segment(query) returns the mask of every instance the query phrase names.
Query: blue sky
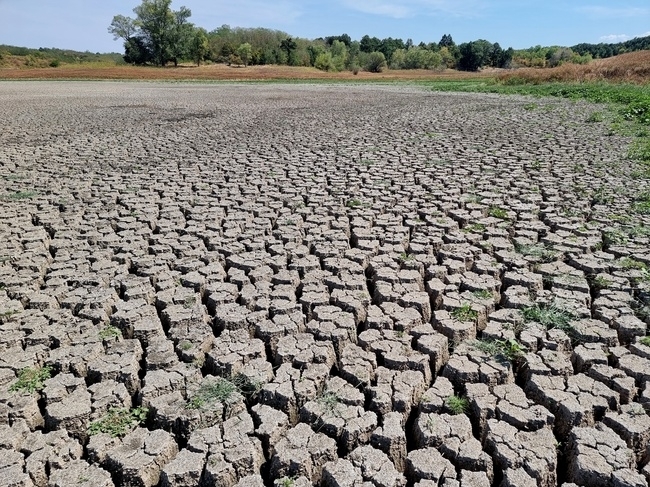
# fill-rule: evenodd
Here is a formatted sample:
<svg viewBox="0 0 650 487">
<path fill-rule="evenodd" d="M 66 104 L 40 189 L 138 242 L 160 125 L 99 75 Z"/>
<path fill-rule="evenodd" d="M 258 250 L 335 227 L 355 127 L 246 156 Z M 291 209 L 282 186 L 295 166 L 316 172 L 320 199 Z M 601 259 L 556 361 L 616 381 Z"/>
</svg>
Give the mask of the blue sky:
<svg viewBox="0 0 650 487">
<path fill-rule="evenodd" d="M 506 47 L 524 48 L 536 45 L 574 45 L 581 42 L 617 42 L 639 36 L 650 35 L 650 0 L 355 0 L 174 0 L 171 8 L 178 9 L 183 4 L 192 10 L 191 22 L 210 30 L 225 24 L 244 27 L 266 27 L 285 31 L 294 36 L 314 38 L 345 33 L 358 40 L 365 34 L 382 38 L 387 37 L 412 38 L 415 43 L 439 41 L 443 34 L 449 33 L 457 43 L 483 38 Z M 0 0 L 0 43 L 30 47 L 54 47 L 96 52 L 122 52 L 122 42 L 113 40 L 107 28 L 115 14 L 133 16 L 132 10 L 141 0 Z"/>
</svg>

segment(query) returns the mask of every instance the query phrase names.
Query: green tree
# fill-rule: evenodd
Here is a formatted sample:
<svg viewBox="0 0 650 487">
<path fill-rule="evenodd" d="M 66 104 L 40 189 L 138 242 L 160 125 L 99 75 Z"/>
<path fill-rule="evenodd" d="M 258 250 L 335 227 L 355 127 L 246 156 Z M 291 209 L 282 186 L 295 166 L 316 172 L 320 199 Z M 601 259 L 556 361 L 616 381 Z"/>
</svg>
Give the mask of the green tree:
<svg viewBox="0 0 650 487">
<path fill-rule="evenodd" d="M 369 54 L 368 58 L 366 62 L 365 69 L 370 72 L 377 73 L 382 72 L 387 65 L 385 55 L 381 52 L 376 51 Z"/>
<path fill-rule="evenodd" d="M 169 58 L 171 53 L 172 31 L 174 27 L 174 15 L 170 7 L 172 0 L 143 0 L 141 4 L 133 9 L 137 16 L 136 22 L 138 26 L 145 43 L 151 51 L 152 57 L 156 65 L 164 66 Z"/>
<path fill-rule="evenodd" d="M 114 17 L 112 22 L 108 29 L 116 38 L 123 38 L 125 42 L 125 57 L 140 60 L 144 59 L 157 65 L 163 66 L 171 59 L 176 63 L 189 52 L 194 27 L 188 22 L 191 12 L 187 7 L 181 7 L 179 11 L 173 12 L 171 8 L 171 0 L 142 0 L 141 4 L 133 9 L 136 16 L 135 20 L 119 15 Z M 145 57 L 143 50 L 147 51 Z"/>
<path fill-rule="evenodd" d="M 180 59 L 186 58 L 189 54 L 194 30 L 194 26 L 187 21 L 191 14 L 191 10 L 185 7 L 181 7 L 179 11 L 173 12 L 173 24 L 171 29 L 169 42 L 170 42 L 169 50 L 171 59 L 174 63 L 176 67 Z"/>
<path fill-rule="evenodd" d="M 237 49 L 236 53 L 241 60 L 245 67 L 247 66 L 250 59 L 252 55 L 252 48 L 251 44 L 247 43 L 242 43 Z"/>
<path fill-rule="evenodd" d="M 193 61 L 199 66 L 202 60 L 203 61 L 209 52 L 209 45 L 207 33 L 206 29 L 200 28 L 195 28 L 193 36 L 190 45 L 190 55 Z"/>
<path fill-rule="evenodd" d="M 330 71 L 335 69 L 331 52 L 323 52 L 318 55 L 315 61 L 314 66 L 318 69 L 324 71 Z"/>
<path fill-rule="evenodd" d="M 131 38 L 135 36 L 138 28 L 135 22 L 132 18 L 121 15 L 115 15 L 108 29 L 109 33 L 113 34 L 115 40 L 120 38 L 127 42 Z"/>
<path fill-rule="evenodd" d="M 344 69 L 348 60 L 348 50 L 344 42 L 338 40 L 334 40 L 330 49 L 333 64 L 335 69 L 338 71 L 340 71 Z"/>
<path fill-rule="evenodd" d="M 291 65 L 295 65 L 295 58 L 294 54 L 297 47 L 297 42 L 290 37 L 287 38 L 282 40 L 280 44 L 280 49 L 286 53 L 287 59 L 287 64 Z"/>
</svg>

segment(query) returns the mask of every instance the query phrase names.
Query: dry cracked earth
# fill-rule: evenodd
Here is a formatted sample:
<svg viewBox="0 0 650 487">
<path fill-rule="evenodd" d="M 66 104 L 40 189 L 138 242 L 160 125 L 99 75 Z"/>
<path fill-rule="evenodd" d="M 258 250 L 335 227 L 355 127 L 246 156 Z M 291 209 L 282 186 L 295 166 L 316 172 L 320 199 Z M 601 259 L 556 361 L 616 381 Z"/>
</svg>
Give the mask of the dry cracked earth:
<svg viewBox="0 0 650 487">
<path fill-rule="evenodd" d="M 645 339 L 648 321 L 649 218 L 632 212 L 634 194 L 646 189 L 624 157 L 629 141 L 589 115 L 603 107 L 576 102 L 465 94 L 441 94 L 409 86 L 225 85 L 89 82 L 6 82 L 0 87 L 0 485 L 16 487 L 118 486 L 327 487 L 647 486 L 650 478 L 650 340 Z"/>
</svg>

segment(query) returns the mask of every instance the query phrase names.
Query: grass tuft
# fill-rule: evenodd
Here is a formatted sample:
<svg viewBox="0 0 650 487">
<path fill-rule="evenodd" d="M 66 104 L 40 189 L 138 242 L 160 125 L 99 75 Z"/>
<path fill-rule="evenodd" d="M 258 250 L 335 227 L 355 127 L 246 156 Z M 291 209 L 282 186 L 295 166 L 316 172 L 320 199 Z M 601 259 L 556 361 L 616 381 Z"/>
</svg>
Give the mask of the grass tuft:
<svg viewBox="0 0 650 487">
<path fill-rule="evenodd" d="M 91 435 L 102 433 L 106 433 L 113 437 L 121 437 L 126 435 L 132 428 L 145 422 L 149 412 L 149 408 L 137 407 L 132 409 L 122 408 L 111 408 L 101 419 L 90 424 L 87 432 Z"/>
<path fill-rule="evenodd" d="M 467 322 L 476 320 L 478 316 L 478 312 L 472 309 L 471 304 L 467 303 L 463 303 L 460 308 L 456 308 L 451 312 L 451 316 L 455 319 L 459 321 Z"/>
<path fill-rule="evenodd" d="M 469 407 L 469 402 L 467 398 L 455 395 L 453 395 L 446 398 L 445 405 L 450 412 L 455 415 L 464 414 L 468 413 Z"/>
<path fill-rule="evenodd" d="M 42 390 L 45 386 L 44 382 L 51 377 L 52 368 L 47 366 L 45 367 L 33 367 L 35 368 L 28 367 L 21 370 L 18 375 L 18 379 L 9 389 L 10 392 L 25 392 L 30 394 Z"/>
</svg>

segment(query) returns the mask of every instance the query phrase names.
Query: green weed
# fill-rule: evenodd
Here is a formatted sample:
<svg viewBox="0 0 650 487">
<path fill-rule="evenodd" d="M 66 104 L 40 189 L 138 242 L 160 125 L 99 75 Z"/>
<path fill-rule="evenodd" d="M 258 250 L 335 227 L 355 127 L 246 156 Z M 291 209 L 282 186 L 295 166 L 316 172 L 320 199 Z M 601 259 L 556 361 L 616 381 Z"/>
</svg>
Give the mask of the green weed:
<svg viewBox="0 0 650 487">
<path fill-rule="evenodd" d="M 37 191 L 26 190 L 28 191 L 23 191 L 11 193 L 7 195 L 7 199 L 14 200 L 19 200 L 28 199 L 32 198 L 37 195 Z"/>
<path fill-rule="evenodd" d="M 490 299 L 494 298 L 494 295 L 492 291 L 485 289 L 481 289 L 483 290 L 476 290 L 472 292 L 473 296 L 479 299 Z"/>
<path fill-rule="evenodd" d="M 546 263 L 555 261 L 557 257 L 557 252 L 549 249 L 542 244 L 527 245 L 519 244 L 515 244 L 515 251 L 520 254 L 524 256 L 534 257 L 542 262 Z"/>
<path fill-rule="evenodd" d="M 548 305 L 543 305 L 535 304 L 534 306 L 526 307 L 521 310 L 525 322 L 536 322 L 544 326 L 547 330 L 554 329 L 560 329 L 570 335 L 576 331 L 570 323 L 574 318 L 570 312 L 554 304 Z"/>
<path fill-rule="evenodd" d="M 510 361 L 515 361 L 520 359 L 525 354 L 525 347 L 520 344 L 517 340 L 513 339 L 496 340 L 486 339 L 478 339 L 470 342 L 470 345 L 486 354 L 496 358 L 504 358 Z"/>
<path fill-rule="evenodd" d="M 42 390 L 45 386 L 44 382 L 51 377 L 52 368 L 48 366 L 44 367 L 33 367 L 35 368 L 28 367 L 21 370 L 18 375 L 18 380 L 9 389 L 10 392 L 26 392 L 30 394 L 37 391 Z"/>
<path fill-rule="evenodd" d="M 644 337 L 639 340 L 639 341 L 642 345 L 650 347 L 650 336 L 644 336 Z"/>
<path fill-rule="evenodd" d="M 142 424 L 146 421 L 149 412 L 148 408 L 141 407 L 137 407 L 132 409 L 122 408 L 111 408 L 103 418 L 90 424 L 87 432 L 91 435 L 102 433 L 106 433 L 113 437 L 121 437 L 125 435 L 135 426 Z"/>
<path fill-rule="evenodd" d="M 603 113 L 601 112 L 596 111 L 591 113 L 590 114 L 586 119 L 586 123 L 595 123 L 602 122 L 604 119 Z"/>
<path fill-rule="evenodd" d="M 502 208 L 494 206 L 493 206 L 489 208 L 488 213 L 489 216 L 500 219 L 508 219 L 508 214 L 506 210 Z"/>
<path fill-rule="evenodd" d="M 467 303 L 463 303 L 459 308 L 455 308 L 451 313 L 451 316 L 455 319 L 459 321 L 467 322 L 476 320 L 478 316 L 478 312 L 472 309 L 471 304 Z"/>
<path fill-rule="evenodd" d="M 457 415 L 462 414 L 466 414 L 469 409 L 469 403 L 468 399 L 457 395 L 453 395 L 446 398 L 445 405 L 449 410 L 452 414 Z"/>
<path fill-rule="evenodd" d="M 362 206 L 364 204 L 358 199 L 351 199 L 347 201 L 346 206 L 350 208 L 354 208 Z"/>
<path fill-rule="evenodd" d="M 122 333 L 120 329 L 114 326 L 110 325 L 103 329 L 99 332 L 99 336 L 102 340 L 106 340 L 114 338 L 122 337 Z"/>
</svg>

